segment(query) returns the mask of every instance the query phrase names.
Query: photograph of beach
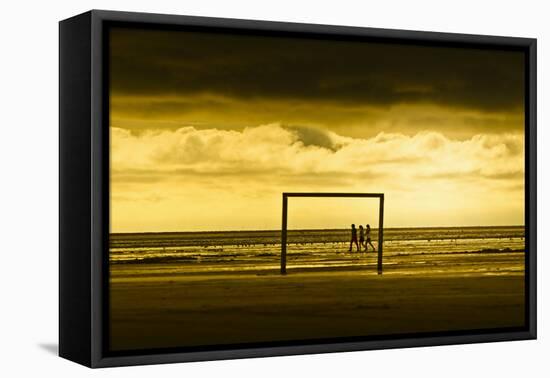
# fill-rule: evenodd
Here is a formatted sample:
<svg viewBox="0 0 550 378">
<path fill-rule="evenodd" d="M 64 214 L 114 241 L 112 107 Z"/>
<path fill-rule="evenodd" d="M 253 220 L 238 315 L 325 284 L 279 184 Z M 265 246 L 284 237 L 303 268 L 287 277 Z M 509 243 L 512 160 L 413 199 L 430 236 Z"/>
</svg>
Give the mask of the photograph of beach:
<svg viewBox="0 0 550 378">
<path fill-rule="evenodd" d="M 110 212 L 108 318 L 108 345 L 111 352 L 222 348 L 430 335 L 448 332 L 475 332 L 520 329 L 526 325 L 525 249 L 525 60 L 520 51 L 422 45 L 304 36 L 254 35 L 228 31 L 175 30 L 114 26 L 109 31 Z M 330 193 L 380 193 L 384 194 L 383 273 L 377 270 L 380 224 L 378 198 L 289 198 L 286 231 L 286 273 L 281 274 L 283 192 Z"/>
</svg>

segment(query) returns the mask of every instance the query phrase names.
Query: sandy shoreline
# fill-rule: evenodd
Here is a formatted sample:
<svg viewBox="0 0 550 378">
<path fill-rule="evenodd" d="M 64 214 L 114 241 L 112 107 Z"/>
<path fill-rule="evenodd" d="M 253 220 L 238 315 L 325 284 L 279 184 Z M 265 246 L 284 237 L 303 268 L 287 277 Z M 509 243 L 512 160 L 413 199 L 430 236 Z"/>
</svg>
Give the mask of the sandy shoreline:
<svg viewBox="0 0 550 378">
<path fill-rule="evenodd" d="M 134 279 L 111 279 L 111 349 L 118 350 L 293 340 L 369 335 L 510 327 L 515 327 L 524 325 L 524 277 L 522 269 L 496 270 L 482 274 L 469 272 L 409 274 L 405 273 L 377 275 L 371 270 L 297 271 L 286 276 L 275 274 L 248 274 L 180 276 L 162 275 Z M 517 265 L 521 266 L 521 256 L 517 256 Z"/>
</svg>

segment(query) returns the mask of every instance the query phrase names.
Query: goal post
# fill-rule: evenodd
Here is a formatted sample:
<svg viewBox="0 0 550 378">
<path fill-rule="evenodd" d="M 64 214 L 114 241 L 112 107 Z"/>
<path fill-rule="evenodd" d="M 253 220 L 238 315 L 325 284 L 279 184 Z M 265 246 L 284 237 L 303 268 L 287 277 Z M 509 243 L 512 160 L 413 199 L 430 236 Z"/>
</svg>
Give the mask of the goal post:
<svg viewBox="0 0 550 378">
<path fill-rule="evenodd" d="M 383 268 L 382 262 L 383 258 L 383 231 L 384 209 L 384 193 L 328 193 L 306 192 L 283 192 L 282 213 L 281 249 L 281 262 L 280 273 L 285 276 L 286 272 L 287 244 L 287 229 L 288 207 L 288 197 L 326 197 L 328 198 L 333 197 L 362 198 L 379 198 L 379 213 L 378 236 L 377 270 L 378 274 L 382 274 Z"/>
</svg>

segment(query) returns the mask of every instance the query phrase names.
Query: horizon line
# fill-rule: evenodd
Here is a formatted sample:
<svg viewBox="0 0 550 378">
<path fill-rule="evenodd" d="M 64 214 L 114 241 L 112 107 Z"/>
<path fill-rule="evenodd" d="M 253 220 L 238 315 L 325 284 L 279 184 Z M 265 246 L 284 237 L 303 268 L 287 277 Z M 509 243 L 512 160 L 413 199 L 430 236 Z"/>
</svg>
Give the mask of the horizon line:
<svg viewBox="0 0 550 378">
<path fill-rule="evenodd" d="M 193 233 L 209 233 L 232 232 L 264 232 L 283 231 L 278 228 L 276 229 L 251 229 L 229 230 L 208 230 L 174 231 L 140 231 L 118 232 L 109 232 L 109 235 L 128 234 L 170 234 Z M 393 227 L 383 227 L 384 230 L 399 229 L 433 229 L 456 228 L 461 228 L 465 229 L 472 228 L 498 228 L 521 227 L 527 227 L 524 225 L 478 225 L 476 226 L 415 226 Z M 348 226 L 347 228 L 315 228 L 293 229 L 287 229 L 287 231 L 325 231 L 348 230 Z M 377 227 L 371 227 L 371 229 L 376 230 L 379 228 Z"/>
</svg>

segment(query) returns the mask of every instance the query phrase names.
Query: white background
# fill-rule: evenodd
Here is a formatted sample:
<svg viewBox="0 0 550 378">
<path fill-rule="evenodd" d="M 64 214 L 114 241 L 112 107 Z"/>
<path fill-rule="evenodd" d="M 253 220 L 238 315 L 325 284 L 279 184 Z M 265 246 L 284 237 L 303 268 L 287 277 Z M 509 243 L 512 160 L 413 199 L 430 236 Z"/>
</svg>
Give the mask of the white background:
<svg viewBox="0 0 550 378">
<path fill-rule="evenodd" d="M 436 31 L 533 37 L 538 38 L 538 132 L 539 136 L 538 149 L 539 235 L 544 236 L 548 227 L 549 200 L 542 195 L 549 184 L 543 168 L 549 159 L 548 107 L 550 31 L 548 10 L 544 1 L 469 1 L 414 0 L 392 1 L 336 1 L 262 0 L 98 1 L 12 1 L 3 3 L 0 27 L 1 117 L 0 158 L 2 173 L 0 219 L 2 240 L 0 266 L 0 374 L 4 377 L 51 375 L 72 377 L 91 376 L 128 377 L 155 376 L 258 377 L 331 376 L 484 377 L 520 377 L 525 374 L 540 377 L 549 373 L 550 332 L 546 318 L 550 301 L 542 297 L 548 293 L 548 268 L 546 255 L 550 239 L 538 237 L 539 274 L 539 341 L 530 341 L 287 357 L 90 370 L 57 357 L 58 182 L 58 21 L 93 8 L 209 16 Z"/>
</svg>

